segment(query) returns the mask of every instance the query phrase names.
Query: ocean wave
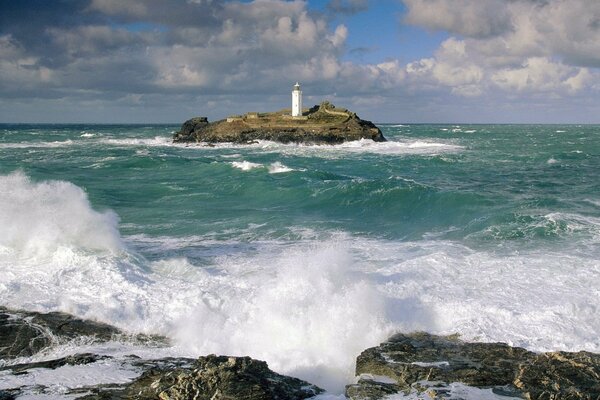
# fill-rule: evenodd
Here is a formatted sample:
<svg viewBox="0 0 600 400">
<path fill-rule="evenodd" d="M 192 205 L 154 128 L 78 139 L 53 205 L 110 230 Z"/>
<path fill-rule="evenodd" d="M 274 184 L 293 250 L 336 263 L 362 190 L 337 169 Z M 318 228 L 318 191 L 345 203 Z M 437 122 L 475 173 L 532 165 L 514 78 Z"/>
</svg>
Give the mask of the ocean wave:
<svg viewBox="0 0 600 400">
<path fill-rule="evenodd" d="M 590 244 L 600 239 L 600 218 L 573 213 L 557 212 L 544 214 L 512 214 L 497 218 L 482 230 L 468 235 L 470 239 L 497 240 L 534 239 L 554 239 L 576 240 L 581 244 Z"/>
<path fill-rule="evenodd" d="M 73 145 L 77 143 L 77 141 L 69 140 L 65 140 L 63 141 L 55 141 L 49 142 L 45 141 L 35 142 L 26 142 L 4 143 L 0 143 L 0 148 L 53 148 L 68 147 Z"/>
<path fill-rule="evenodd" d="M 117 227 L 118 218 L 112 211 L 96 212 L 82 189 L 70 183 L 58 181 L 35 182 L 18 172 L 0 177 L 0 292 L 3 305 L 41 311 L 64 311 L 109 323 L 128 331 L 165 334 L 174 340 L 173 354 L 192 356 L 211 353 L 247 355 L 266 360 L 275 371 L 297 376 L 338 392 L 353 378 L 355 356 L 366 348 L 377 344 L 394 331 L 424 330 L 440 334 L 460 333 L 466 340 L 501 341 L 535 350 L 579 350 L 600 351 L 599 299 L 600 269 L 597 254 L 559 249 L 479 250 L 445 240 L 387 240 L 340 233 L 326 238 L 308 231 L 301 241 L 275 240 L 252 244 L 254 251 L 226 252 L 235 241 L 206 240 L 206 236 L 172 237 L 121 237 Z M 205 264 L 196 263 L 184 255 L 147 260 L 132 250 L 128 244 L 137 241 L 163 250 L 196 243 L 217 250 L 205 256 Z M 540 217 L 545 221 L 571 224 L 571 229 L 595 227 L 600 221 L 575 214 L 549 213 Z"/>
<path fill-rule="evenodd" d="M 207 151 L 223 149 L 257 149 L 264 153 L 273 152 L 277 153 L 306 155 L 327 157 L 343 155 L 347 153 L 369 153 L 389 155 L 422 154 L 433 154 L 458 152 L 464 150 L 463 146 L 452 143 L 420 140 L 390 140 L 386 142 L 376 142 L 369 139 L 363 139 L 355 141 L 351 141 L 336 145 L 322 144 L 286 144 L 270 141 L 259 140 L 251 144 L 221 143 L 208 145 L 202 143 L 188 146 Z"/>
<path fill-rule="evenodd" d="M 269 174 L 275 174 L 291 172 L 296 170 L 285 165 L 278 161 L 274 162 L 267 166 L 259 163 L 255 163 L 243 160 L 245 161 L 234 161 L 229 163 L 235 168 L 240 169 L 244 171 L 248 171 L 253 169 L 262 168 L 267 168 Z"/>
<path fill-rule="evenodd" d="M 163 147 L 168 147 L 173 146 L 172 138 L 163 136 L 156 136 L 153 138 L 124 138 L 120 139 L 110 138 L 99 139 L 98 143 L 111 145 L 116 146 L 140 146 Z"/>
<path fill-rule="evenodd" d="M 0 177 L 0 248 L 17 252 L 24 257 L 30 257 L 34 254 L 51 252 L 59 247 L 64 246 L 102 251 L 116 252 L 122 249 L 122 245 L 117 228 L 118 216 L 112 211 L 99 212 L 92 209 L 86 194 L 82 189 L 68 182 L 58 181 L 33 182 L 20 171 Z"/>
<path fill-rule="evenodd" d="M 276 161 L 278 162 L 271 163 L 268 168 L 269 173 L 272 174 L 284 173 L 293 171 L 295 170 L 291 168 L 284 165 L 280 162 Z"/>
<path fill-rule="evenodd" d="M 259 163 L 255 163 L 247 161 L 234 161 L 230 163 L 234 168 L 240 169 L 244 171 L 248 171 L 252 169 L 259 168 L 263 167 L 263 165 Z"/>
</svg>

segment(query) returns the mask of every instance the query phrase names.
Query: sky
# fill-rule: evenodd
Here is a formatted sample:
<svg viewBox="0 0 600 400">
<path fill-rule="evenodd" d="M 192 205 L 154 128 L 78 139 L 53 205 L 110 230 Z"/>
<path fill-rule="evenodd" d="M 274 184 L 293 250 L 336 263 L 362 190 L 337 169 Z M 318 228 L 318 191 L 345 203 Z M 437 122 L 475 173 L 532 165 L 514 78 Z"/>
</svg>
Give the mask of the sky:
<svg viewBox="0 0 600 400">
<path fill-rule="evenodd" d="M 290 107 L 292 85 L 301 82 L 305 107 L 327 100 L 356 112 L 360 117 L 377 122 L 420 123 L 600 123 L 600 0 L 587 0 L 220 0 L 0 0 L 0 122 L 65 123 L 179 123 L 194 116 L 207 116 L 210 121 L 249 111 L 272 111 Z"/>
</svg>

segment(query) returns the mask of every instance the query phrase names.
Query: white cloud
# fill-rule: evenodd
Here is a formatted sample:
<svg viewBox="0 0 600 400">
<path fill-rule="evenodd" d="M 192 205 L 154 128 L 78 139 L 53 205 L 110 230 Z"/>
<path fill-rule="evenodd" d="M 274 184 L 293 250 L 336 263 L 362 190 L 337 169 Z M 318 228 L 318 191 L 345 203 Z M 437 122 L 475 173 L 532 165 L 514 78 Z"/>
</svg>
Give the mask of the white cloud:
<svg viewBox="0 0 600 400">
<path fill-rule="evenodd" d="M 416 60 L 406 60 L 405 54 L 371 63 L 357 63 L 346 59 L 348 38 L 353 34 L 346 25 L 332 23 L 330 11 L 352 13 L 367 9 L 370 2 L 363 0 L 330 1 L 324 14 L 309 9 L 311 3 L 299 0 L 212 1 L 208 0 L 169 2 L 162 0 L 104 0 L 74 1 L 61 4 L 55 18 L 45 17 L 33 25 L 37 30 L 21 29 L 26 18 L 0 31 L 0 92 L 5 98 L 37 96 L 75 102 L 81 97 L 95 97 L 95 102 L 134 99 L 126 103 L 142 107 L 152 101 L 158 108 L 163 95 L 183 102 L 202 97 L 204 104 L 218 97 L 218 104 L 249 104 L 258 108 L 261 103 L 278 104 L 276 92 L 286 99 L 290 84 L 298 79 L 316 100 L 330 95 L 363 106 L 377 103 L 410 105 L 428 102 L 428 111 L 444 104 L 460 105 L 519 99 L 585 98 L 589 104 L 597 100 L 600 77 L 600 0 L 403 0 L 407 7 L 405 22 L 427 29 L 447 31 L 448 36 L 433 53 Z M 69 7 L 80 12 L 72 19 L 58 17 L 68 15 Z"/>
<path fill-rule="evenodd" d="M 407 73 L 422 84 L 432 86 L 436 84 L 448 87 L 453 94 L 464 96 L 475 96 L 498 91 L 526 94 L 552 92 L 555 96 L 573 95 L 586 90 L 594 77 L 598 78 L 598 71 L 591 69 L 600 66 L 600 2 L 593 0 L 510 0 L 403 0 L 408 8 L 407 21 L 430 29 L 444 30 L 454 35 L 442 43 L 432 58 L 415 61 L 407 65 Z"/>
<path fill-rule="evenodd" d="M 469 46 L 489 57 L 503 57 L 508 62 L 514 62 L 514 57 L 552 56 L 559 57 L 569 64 L 600 67 L 600 2 L 596 0 L 464 0 L 403 0 L 408 8 L 407 22 L 431 29 L 447 31 L 451 34 L 464 36 Z"/>
<path fill-rule="evenodd" d="M 553 62 L 547 58 L 540 57 L 528 58 L 521 67 L 501 70 L 493 74 L 491 78 L 495 84 L 506 90 L 537 92 L 554 92 L 558 94 L 564 91 L 569 93 L 573 93 L 584 88 L 585 84 L 592 78 L 588 69 L 582 68 L 570 67 L 560 63 Z"/>
</svg>

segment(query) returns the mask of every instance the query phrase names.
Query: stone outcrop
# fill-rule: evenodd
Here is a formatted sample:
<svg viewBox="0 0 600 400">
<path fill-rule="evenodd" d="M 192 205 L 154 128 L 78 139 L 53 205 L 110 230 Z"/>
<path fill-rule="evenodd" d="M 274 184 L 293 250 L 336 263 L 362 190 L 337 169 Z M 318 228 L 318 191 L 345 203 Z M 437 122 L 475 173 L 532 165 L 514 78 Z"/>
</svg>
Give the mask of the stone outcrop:
<svg viewBox="0 0 600 400">
<path fill-rule="evenodd" d="M 18 310 L 9 310 L 0 306 L 0 359 L 10 359 L 30 356 L 50 346 L 59 344 L 83 337 L 87 337 L 92 341 L 104 342 L 117 337 L 126 337 L 130 340 L 145 342 L 153 341 L 166 342 L 165 338 L 157 336 L 137 335 L 126 335 L 118 329 L 110 325 L 89 320 L 80 319 L 68 314 L 59 312 L 41 313 Z"/>
<path fill-rule="evenodd" d="M 119 330 L 110 325 L 79 319 L 68 314 L 56 312 L 42 313 L 9 310 L 0 306 L 0 359 L 7 359 L 30 356 L 53 344 L 58 344 L 59 341 L 66 341 L 83 336 L 90 336 L 102 341 L 110 340 L 113 335 L 122 334 Z"/>
<path fill-rule="evenodd" d="M 19 383 L 19 376 L 84 364 L 93 371 L 95 362 L 100 366 L 107 364 L 129 373 L 128 378 L 118 382 L 60 388 L 65 396 L 90 400 L 110 399 L 229 400 L 306 399 L 321 393 L 321 389 L 307 382 L 271 371 L 265 362 L 246 357 L 234 357 L 210 355 L 196 359 L 180 357 L 175 358 L 143 359 L 135 355 L 81 353 L 53 358 L 45 350 L 73 340 L 83 340 L 87 344 L 112 340 L 124 340 L 148 348 L 168 345 L 168 340 L 157 336 L 128 335 L 109 325 L 77 318 L 63 313 L 41 313 L 10 310 L 0 307 L 0 400 L 8 400 L 30 395 L 57 395 L 46 383 Z M 560 352 L 538 353 L 500 343 L 467 343 L 454 336 L 437 336 L 425 333 L 395 334 L 379 346 L 365 350 L 358 356 L 356 364 L 357 383 L 346 386 L 346 396 L 353 400 L 369 400 L 392 398 L 463 400 L 485 399 L 568 400 L 600 400 L 600 355 L 587 352 Z M 2 379 L 12 375 L 11 385 L 2 384 Z M 33 360 L 21 359 L 37 353 L 42 355 Z"/>
<path fill-rule="evenodd" d="M 231 399 L 250 400 L 298 400 L 310 398 L 324 391 L 320 388 L 299 379 L 277 374 L 269 369 L 266 362 L 253 359 L 249 357 L 233 357 L 210 355 L 205 357 L 200 357 L 190 365 L 173 367 L 172 360 L 156 360 L 156 365 L 145 372 L 136 380 L 119 388 L 96 388 L 91 390 L 95 393 L 81 397 L 87 400 L 132 398 L 143 400 L 157 399 L 182 400 L 190 399 L 205 400 L 227 400 Z"/>
<path fill-rule="evenodd" d="M 356 114 L 345 109 L 339 109 L 328 102 L 324 102 L 307 110 L 302 117 L 291 117 L 288 109 L 272 113 L 248 113 L 242 116 L 235 116 L 222 120 L 209 123 L 206 117 L 198 117 L 190 119 L 183 124 L 179 132 L 174 134 L 174 142 L 191 142 L 214 143 L 222 142 L 245 143 L 251 143 L 257 140 L 267 140 L 285 143 L 339 144 L 348 141 L 367 139 L 382 141 L 386 140 L 380 130 L 372 122 L 360 119 Z"/>
<path fill-rule="evenodd" d="M 164 346 L 169 342 L 160 336 L 128 335 L 109 325 L 82 319 L 63 313 L 41 313 L 7 309 L 0 307 L 0 380 L 9 374 L 17 376 L 44 369 L 57 369 L 62 367 L 106 362 L 139 372 L 139 376 L 128 383 L 104 384 L 65 389 L 64 394 L 71 398 L 94 399 L 182 400 L 186 399 L 213 400 L 245 399 L 250 400 L 282 399 L 299 400 L 312 397 L 324 390 L 299 379 L 278 374 L 270 370 L 266 362 L 246 357 L 232 357 L 211 355 L 197 359 L 183 358 L 142 359 L 134 355 L 116 357 L 89 353 L 81 353 L 47 360 L 18 363 L 19 358 L 32 356 L 53 346 L 84 339 L 87 344 L 112 340 L 121 340 L 153 346 Z M 0 387 L 0 400 L 11 400 L 28 393 L 45 394 L 50 389 L 41 384 L 30 386 Z"/>
<path fill-rule="evenodd" d="M 600 355 L 586 352 L 570 353 L 566 352 L 536 353 L 501 343 L 466 343 L 453 336 L 443 337 L 422 333 L 408 334 L 396 334 L 380 346 L 364 350 L 357 359 L 356 373 L 359 378 L 357 384 L 347 386 L 345 395 L 354 400 L 380 399 L 394 393 L 429 396 L 420 398 L 432 398 L 463 399 L 454 388 L 459 384 L 480 389 L 484 393 L 534 400 L 583 399 L 587 400 L 600 399 Z"/>
</svg>

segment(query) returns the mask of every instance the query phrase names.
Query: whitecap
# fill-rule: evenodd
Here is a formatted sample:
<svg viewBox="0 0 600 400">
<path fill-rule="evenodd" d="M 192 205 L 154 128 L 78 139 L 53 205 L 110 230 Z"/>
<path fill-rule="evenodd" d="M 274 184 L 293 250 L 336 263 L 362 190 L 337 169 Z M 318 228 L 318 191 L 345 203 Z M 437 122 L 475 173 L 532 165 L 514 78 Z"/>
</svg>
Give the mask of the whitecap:
<svg viewBox="0 0 600 400">
<path fill-rule="evenodd" d="M 332 145 L 328 144 L 310 144 L 312 143 L 300 144 L 290 143 L 286 144 L 277 142 L 263 140 L 259 140 L 251 144 L 219 143 L 209 146 L 205 144 L 201 143 L 193 147 L 205 151 L 213 151 L 221 149 L 258 149 L 265 153 L 271 152 L 275 153 L 308 155 L 319 157 L 326 157 L 339 156 L 345 153 L 373 153 L 393 155 L 416 154 L 428 154 L 451 153 L 461 151 L 465 147 L 449 142 L 440 142 L 420 140 L 389 140 L 385 142 L 378 142 L 368 139 L 361 139 L 354 141 L 350 141 L 339 144 Z"/>
<path fill-rule="evenodd" d="M 282 164 L 282 163 L 278 161 L 271 164 L 268 169 L 270 174 L 273 174 L 282 173 L 294 171 L 294 169 L 288 167 Z"/>
<path fill-rule="evenodd" d="M 245 161 L 234 161 L 230 163 L 234 168 L 238 168 L 244 171 L 252 170 L 251 169 L 263 167 L 263 165 L 259 163 L 255 163 L 247 161 L 243 160 Z"/>
<path fill-rule="evenodd" d="M 173 146 L 172 139 L 168 137 L 160 136 L 156 136 L 153 138 L 126 138 L 118 139 L 112 138 L 100 139 L 99 143 L 118 146 L 149 146 L 154 147 Z"/>
<path fill-rule="evenodd" d="M 0 177 L 0 293 L 3 305 L 42 311 L 64 311 L 116 325 L 125 330 L 168 335 L 177 345 L 167 351 L 192 357 L 208 353 L 246 355 L 266 360 L 274 370 L 302 378 L 340 393 L 353 376 L 355 355 L 387 338 L 390 332 L 423 330 L 439 334 L 460 333 L 465 340 L 501 341 L 535 350 L 600 351 L 598 291 L 600 276 L 596 237 L 590 239 L 591 247 L 578 252 L 562 247 L 512 251 L 475 249 L 454 242 L 439 240 L 386 240 L 341 233 L 325 240 L 320 232 L 291 243 L 287 240 L 244 244 L 254 251 L 221 251 L 234 243 L 228 243 L 204 258 L 210 269 L 182 257 L 167 257 L 151 262 L 129 250 L 117 229 L 117 217 L 112 211 L 95 211 L 82 188 L 63 181 L 34 182 L 19 172 Z M 161 249 L 202 244 L 217 248 L 224 243 L 215 235 L 210 242 L 205 236 L 137 238 Z M 544 219 L 568 224 L 572 232 L 599 232 L 600 219 L 574 214 L 549 213 Z"/>
<path fill-rule="evenodd" d="M 553 164 L 557 164 L 558 162 L 559 161 L 553 158 L 551 158 L 547 160 L 547 164 L 551 165 Z"/>
</svg>

